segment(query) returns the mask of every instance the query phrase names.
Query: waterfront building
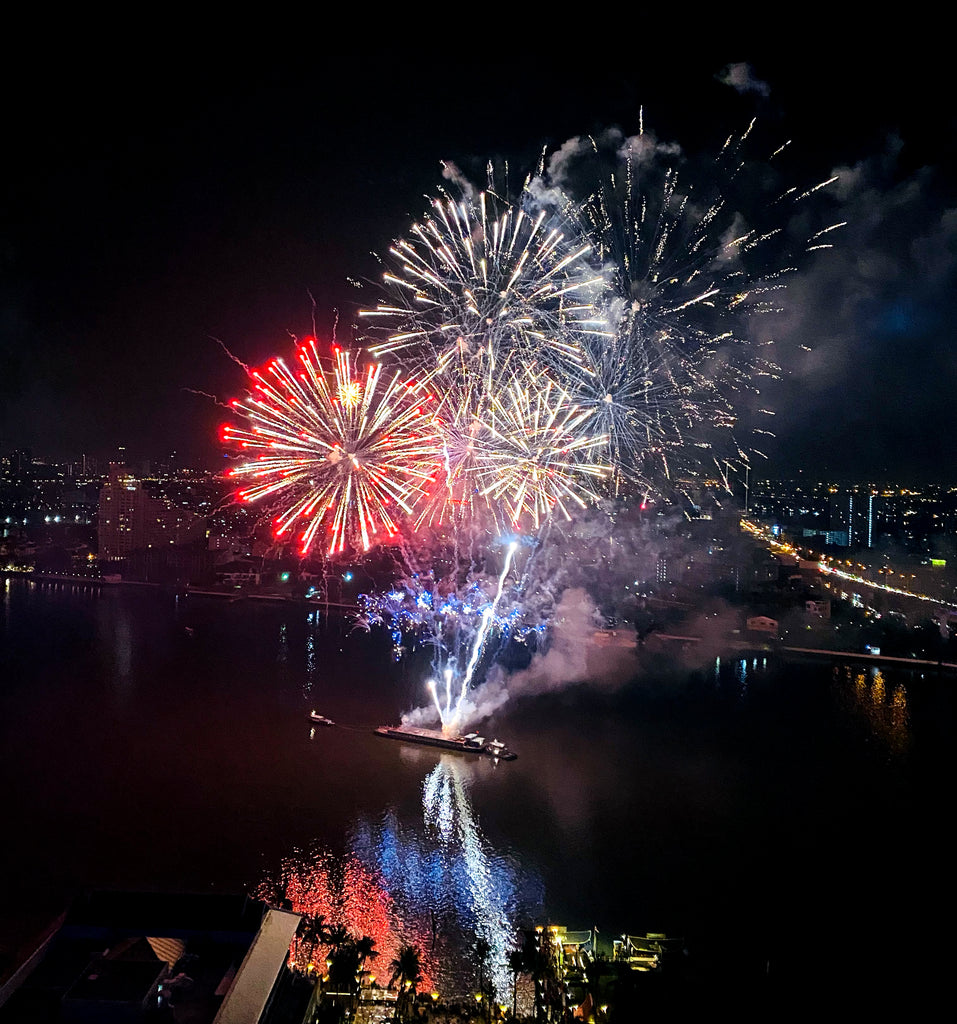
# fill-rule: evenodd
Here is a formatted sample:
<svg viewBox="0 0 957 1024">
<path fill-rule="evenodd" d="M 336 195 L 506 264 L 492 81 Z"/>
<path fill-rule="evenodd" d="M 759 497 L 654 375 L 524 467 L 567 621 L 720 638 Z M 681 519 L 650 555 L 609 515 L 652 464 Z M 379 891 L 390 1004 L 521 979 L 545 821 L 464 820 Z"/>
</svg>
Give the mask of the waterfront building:
<svg viewBox="0 0 957 1024">
<path fill-rule="evenodd" d="M 133 476 L 122 464 L 112 463 L 107 481 L 100 490 L 98 524 L 99 553 L 101 560 L 116 561 L 129 557 L 134 551 L 170 545 L 184 545 L 205 537 L 205 520 L 192 512 L 151 496 L 144 490 L 141 481 Z"/>
<path fill-rule="evenodd" d="M 274 1024 L 278 1021 L 303 1020 L 313 986 L 290 972 L 286 964 L 290 944 L 301 920 L 300 915 L 270 907 L 241 895 L 198 895 L 171 893 L 91 892 L 81 896 L 35 940 L 35 944 L 10 971 L 0 973 L 0 1022 L 40 1024 L 64 1021 L 103 1024 L 148 1020 L 188 1020 L 199 1024 Z"/>
</svg>

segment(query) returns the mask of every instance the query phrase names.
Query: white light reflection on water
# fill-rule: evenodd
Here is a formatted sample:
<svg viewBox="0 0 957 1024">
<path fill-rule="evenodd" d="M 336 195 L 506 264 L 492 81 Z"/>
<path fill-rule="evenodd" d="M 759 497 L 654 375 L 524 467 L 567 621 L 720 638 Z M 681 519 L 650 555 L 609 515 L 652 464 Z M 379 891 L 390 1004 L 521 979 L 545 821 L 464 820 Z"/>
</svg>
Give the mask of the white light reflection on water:
<svg viewBox="0 0 957 1024">
<path fill-rule="evenodd" d="M 311 693 L 315 679 L 317 663 L 316 654 L 316 643 L 314 631 L 310 631 L 306 637 L 305 644 L 306 672 L 303 688 L 303 693 L 306 697 Z"/>
<path fill-rule="evenodd" d="M 468 794 L 469 774 L 458 759 L 445 755 L 423 784 L 423 806 L 427 827 L 431 822 L 441 841 L 454 858 L 460 859 L 464 872 L 465 887 L 461 895 L 467 917 L 474 922 L 475 936 L 487 943 L 489 951 L 489 971 L 497 992 L 502 993 L 509 991 L 510 977 L 507 961 L 508 953 L 514 946 L 514 930 L 508 910 L 509 896 L 493 873 L 486 845 L 473 814 Z"/>
<path fill-rule="evenodd" d="M 142 633 L 134 629 L 134 608 L 119 595 L 111 594 L 109 599 L 101 602 L 96 607 L 96 623 L 97 643 L 104 661 L 104 676 L 113 683 L 114 695 L 125 702 L 129 695 L 134 647 L 142 643 Z"/>
<path fill-rule="evenodd" d="M 261 885 L 259 894 L 268 898 L 286 897 L 297 912 L 322 913 L 330 923 L 344 923 L 354 933 L 370 934 L 377 942 L 379 975 L 402 944 L 414 944 L 419 949 L 424 972 L 443 995 L 458 997 L 475 992 L 480 974 L 491 978 L 499 999 L 510 999 L 512 985 L 506 956 L 516 946 L 518 922 L 540 921 L 544 902 L 543 881 L 508 852 L 496 851 L 482 832 L 469 795 L 473 780 L 485 765 L 468 764 L 458 755 L 444 755 L 422 782 L 423 820 L 403 820 L 396 808 L 389 808 L 379 820 L 363 817 L 355 821 L 346 841 L 347 850 L 341 859 L 320 848 L 285 859 L 278 877 Z M 486 962 L 480 966 L 476 950 L 482 939 L 489 949 Z M 291 954 L 295 961 L 310 952 L 294 947 Z"/>
<path fill-rule="evenodd" d="M 289 652 L 289 644 L 288 625 L 284 620 L 279 626 L 279 630 L 277 654 L 277 663 L 284 666 L 288 662 Z"/>
<path fill-rule="evenodd" d="M 739 685 L 739 695 L 742 699 L 746 696 L 748 688 L 748 671 L 747 660 L 743 658 L 738 660 L 735 671 L 735 675 Z"/>
</svg>

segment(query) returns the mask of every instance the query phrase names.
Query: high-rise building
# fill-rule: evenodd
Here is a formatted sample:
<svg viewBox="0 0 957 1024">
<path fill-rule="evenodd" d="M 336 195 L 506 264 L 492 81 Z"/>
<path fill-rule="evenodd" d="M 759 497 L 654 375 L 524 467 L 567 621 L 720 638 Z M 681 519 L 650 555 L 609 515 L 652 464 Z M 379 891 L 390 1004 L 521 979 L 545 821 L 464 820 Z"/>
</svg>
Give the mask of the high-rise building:
<svg viewBox="0 0 957 1024">
<path fill-rule="evenodd" d="M 101 489 L 99 499 L 98 534 L 100 559 L 115 561 L 129 556 L 133 551 L 155 547 L 186 544 L 203 536 L 205 529 L 205 519 L 164 501 L 153 498 L 144 491 L 140 482 L 121 464 L 111 462 L 108 479 Z"/>
</svg>

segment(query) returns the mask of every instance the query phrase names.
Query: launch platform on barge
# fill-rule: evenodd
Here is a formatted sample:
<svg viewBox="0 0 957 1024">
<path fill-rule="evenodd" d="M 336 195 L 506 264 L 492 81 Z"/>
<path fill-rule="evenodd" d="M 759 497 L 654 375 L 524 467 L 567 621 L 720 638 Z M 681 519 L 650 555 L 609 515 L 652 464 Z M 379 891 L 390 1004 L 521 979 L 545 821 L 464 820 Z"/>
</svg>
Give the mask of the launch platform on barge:
<svg viewBox="0 0 957 1024">
<path fill-rule="evenodd" d="M 463 736 L 447 737 L 434 731 L 400 726 L 381 726 L 374 730 L 378 736 L 466 753 L 489 756 L 497 760 L 515 760 L 517 755 L 498 740 L 488 740 L 475 733 L 469 733 Z"/>
</svg>

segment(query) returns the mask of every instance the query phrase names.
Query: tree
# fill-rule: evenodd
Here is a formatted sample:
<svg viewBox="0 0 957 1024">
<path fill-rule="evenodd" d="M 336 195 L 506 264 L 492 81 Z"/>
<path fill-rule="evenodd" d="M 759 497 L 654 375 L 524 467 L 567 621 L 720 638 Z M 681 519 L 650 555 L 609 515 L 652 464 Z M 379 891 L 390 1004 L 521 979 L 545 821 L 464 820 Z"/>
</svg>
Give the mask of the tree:
<svg viewBox="0 0 957 1024">
<path fill-rule="evenodd" d="M 509 968 L 512 974 L 513 986 L 513 994 L 512 1017 L 514 1020 L 517 1016 L 517 985 L 519 975 L 526 972 L 525 958 L 521 949 L 514 949 L 508 953 L 508 962 Z"/>
<path fill-rule="evenodd" d="M 343 925 L 339 925 L 330 932 L 329 938 L 330 952 L 329 956 L 328 985 L 329 992 L 341 994 L 336 997 L 337 1003 L 342 994 L 347 994 L 350 1009 L 354 1010 L 357 1002 L 363 965 L 367 959 L 372 959 L 379 954 L 373 948 L 375 940 L 368 936 L 356 937 L 351 936 Z"/>
<path fill-rule="evenodd" d="M 297 970 L 308 969 L 306 965 L 315 959 L 317 951 L 329 943 L 329 928 L 323 914 L 303 914 L 296 932 L 296 952 Z M 301 953 L 307 954 L 302 959 L 302 964 L 298 965 Z"/>
<path fill-rule="evenodd" d="M 478 989 L 484 1002 L 486 1020 L 490 1020 L 491 1005 L 495 992 L 490 970 L 491 952 L 491 947 L 487 939 L 483 936 L 478 936 L 474 942 L 473 949 L 478 966 Z"/>
<path fill-rule="evenodd" d="M 298 929 L 298 935 L 304 941 L 309 942 L 316 946 L 324 946 L 329 944 L 330 928 L 323 914 L 303 914 Z"/>
<path fill-rule="evenodd" d="M 555 1019 L 561 1020 L 564 1015 L 564 988 L 560 970 L 547 931 L 537 929 L 523 932 L 523 943 L 520 951 L 523 959 L 524 971 L 532 976 L 535 992 L 535 1010 L 536 1020 L 542 1022 Z"/>
<path fill-rule="evenodd" d="M 523 935 L 523 944 L 520 950 L 524 971 L 532 976 L 534 985 L 535 1007 L 535 1016 L 537 1021 L 544 1021 L 546 1017 L 546 1007 L 545 992 L 548 969 L 548 960 L 541 948 L 540 934 L 533 931 L 525 931 Z"/>
<path fill-rule="evenodd" d="M 397 1015 L 401 1021 L 411 1019 L 411 1013 L 418 987 L 422 980 L 420 957 L 418 949 L 414 945 L 401 946 L 397 955 L 390 963 L 392 974 L 389 984 L 390 988 L 398 984 Z"/>
<path fill-rule="evenodd" d="M 351 936 L 344 924 L 339 924 L 327 930 L 327 938 L 328 944 L 334 952 L 346 944 L 351 940 Z"/>
</svg>

